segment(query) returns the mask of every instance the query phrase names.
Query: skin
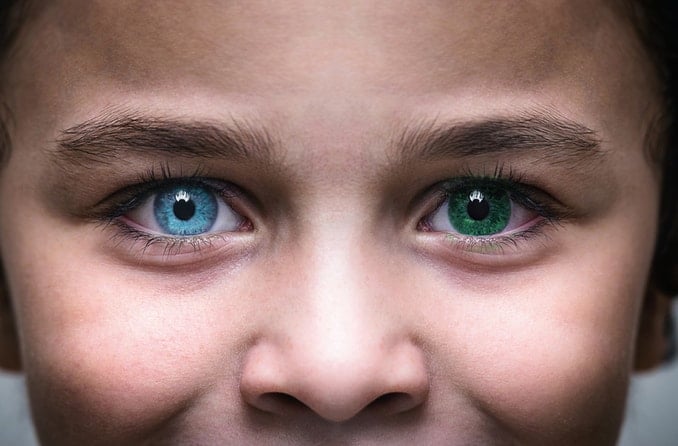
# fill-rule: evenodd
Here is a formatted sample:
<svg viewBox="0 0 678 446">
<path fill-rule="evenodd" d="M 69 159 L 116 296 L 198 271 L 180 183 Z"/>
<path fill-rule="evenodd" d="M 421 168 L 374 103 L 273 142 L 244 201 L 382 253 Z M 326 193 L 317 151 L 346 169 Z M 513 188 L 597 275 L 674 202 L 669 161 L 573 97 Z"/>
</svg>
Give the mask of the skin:
<svg viewBox="0 0 678 446">
<path fill-rule="evenodd" d="M 654 75 L 627 20 L 604 2 L 377 2 L 284 2 L 71 1 L 46 4 L 25 26 L 2 92 L 13 115 L 11 156 L 0 177 L 0 243 L 34 418 L 41 441 L 46 445 L 225 444 L 268 444 L 613 445 L 620 426 L 637 345 L 656 346 L 656 330 L 639 330 L 657 227 L 659 176 L 643 150 L 650 115 L 658 108 Z M 166 252 L 160 244 L 148 247 L 91 217 L 98 202 L 163 165 L 176 175 L 200 169 L 201 175 L 237 184 L 249 197 L 232 204 L 252 224 L 238 232 L 222 233 L 196 251 L 187 245 Z M 88 120 L 121 112 L 175 119 L 230 124 L 235 120 L 266 129 L 274 143 L 268 160 L 135 155 L 105 163 L 66 164 L 54 153 L 62 131 Z M 436 210 L 428 188 L 448 178 L 494 171 L 500 163 L 568 208 L 568 216 L 502 248 L 473 248 L 440 230 L 425 230 L 420 223 Z M 600 157 L 573 163 L 549 163 L 543 152 L 440 158 L 402 157 L 392 143 L 413 122 L 454 122 L 525 115 L 553 115 L 591 128 L 600 142 Z"/>
</svg>

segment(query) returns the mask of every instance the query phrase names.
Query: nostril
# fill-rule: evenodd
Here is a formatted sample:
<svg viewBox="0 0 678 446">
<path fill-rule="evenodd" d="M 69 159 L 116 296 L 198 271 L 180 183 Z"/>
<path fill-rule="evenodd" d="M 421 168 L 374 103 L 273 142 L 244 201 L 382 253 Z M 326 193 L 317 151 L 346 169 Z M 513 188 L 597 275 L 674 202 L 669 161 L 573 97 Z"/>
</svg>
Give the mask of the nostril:
<svg viewBox="0 0 678 446">
<path fill-rule="evenodd" d="M 271 392 L 262 396 L 269 399 L 276 400 L 278 404 L 300 408 L 304 408 L 308 407 L 305 404 L 295 397 L 286 393 L 280 392 Z"/>
<path fill-rule="evenodd" d="M 368 417 L 390 417 L 405 413 L 412 414 L 427 401 L 429 384 L 426 362 L 419 348 L 409 343 L 398 343 L 386 349 L 380 344 L 371 346 L 371 354 L 364 353 L 367 347 L 362 348 L 358 354 L 347 348 L 339 351 L 305 348 L 285 349 L 268 343 L 259 343 L 248 352 L 241 375 L 240 390 L 244 403 L 262 412 L 281 417 L 302 417 L 315 416 L 334 423 L 342 423 L 362 414 Z"/>
<path fill-rule="evenodd" d="M 278 414 L 285 414 L 289 416 L 304 415 L 315 411 L 312 408 L 297 398 L 289 394 L 282 392 L 269 392 L 261 395 L 257 398 L 256 407 L 263 411 Z M 360 411 L 366 415 L 372 415 L 387 416 L 407 412 L 419 406 L 415 399 L 408 394 L 403 392 L 391 392 L 380 396 L 372 401 Z"/>
<path fill-rule="evenodd" d="M 297 398 L 289 394 L 282 392 L 269 392 L 263 394 L 258 397 L 256 407 L 266 412 L 290 414 L 291 415 L 310 411 L 309 407 Z"/>
<path fill-rule="evenodd" d="M 384 415 L 391 415 L 405 412 L 413 409 L 419 406 L 416 400 L 409 394 L 402 392 L 391 392 L 380 396 L 372 401 L 364 410 L 375 414 Z"/>
</svg>

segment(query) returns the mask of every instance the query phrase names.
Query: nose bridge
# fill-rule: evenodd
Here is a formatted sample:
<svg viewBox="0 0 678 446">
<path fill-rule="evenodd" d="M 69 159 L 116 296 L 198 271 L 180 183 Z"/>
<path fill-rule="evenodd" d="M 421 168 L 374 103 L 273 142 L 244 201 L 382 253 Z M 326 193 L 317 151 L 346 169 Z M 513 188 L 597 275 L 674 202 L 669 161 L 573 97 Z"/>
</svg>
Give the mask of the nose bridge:
<svg viewBox="0 0 678 446">
<path fill-rule="evenodd" d="M 285 412 L 283 405 L 271 403 L 271 395 L 285 395 L 293 397 L 316 414 L 331 421 L 346 421 L 388 394 L 390 403 L 381 410 L 388 412 L 399 412 L 419 405 L 427 394 L 428 380 L 423 355 L 412 342 L 405 326 L 396 324 L 383 307 L 388 286 L 383 265 L 377 261 L 379 247 L 366 243 L 356 226 L 335 221 L 320 230 L 309 230 L 300 242 L 294 255 L 304 259 L 285 291 L 280 289 L 280 297 L 294 301 L 295 309 L 286 320 L 278 322 L 279 331 L 266 341 L 267 347 L 254 352 L 243 374 L 243 393 L 251 405 L 281 414 Z"/>
<path fill-rule="evenodd" d="M 365 367 L 381 352 L 388 348 L 389 341 L 388 324 L 377 307 L 386 284 L 382 283 L 381 290 L 372 282 L 380 276 L 377 265 L 370 262 L 377 247 L 366 245 L 359 230 L 352 229 L 351 225 L 336 220 L 322 231 L 309 231 L 315 234 L 303 242 L 304 252 L 308 254 L 307 269 L 299 285 L 304 312 L 298 313 L 299 320 L 295 327 L 302 332 L 294 334 L 297 345 L 296 354 L 313 356 L 312 366 L 320 373 L 337 373 L 337 380 L 350 376 L 339 372 L 345 368 Z M 307 359 L 299 362 L 309 364 Z"/>
<path fill-rule="evenodd" d="M 305 283 L 299 285 L 303 290 L 305 304 L 309 311 L 308 316 L 313 316 L 309 323 L 329 340 L 338 348 L 353 338 L 374 316 L 368 309 L 376 303 L 372 281 L 378 273 L 370 265 L 370 257 L 377 248 L 366 246 L 359 233 L 338 225 L 334 225 L 328 230 L 324 231 L 304 243 L 309 260 Z"/>
</svg>

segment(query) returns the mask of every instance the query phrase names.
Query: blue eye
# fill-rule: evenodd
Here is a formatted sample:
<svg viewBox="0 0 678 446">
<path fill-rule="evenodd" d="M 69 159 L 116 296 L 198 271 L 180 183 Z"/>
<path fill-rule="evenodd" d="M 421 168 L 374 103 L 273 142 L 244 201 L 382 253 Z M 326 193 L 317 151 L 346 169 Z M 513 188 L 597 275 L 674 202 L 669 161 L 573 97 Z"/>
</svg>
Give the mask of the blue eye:
<svg viewBox="0 0 678 446">
<path fill-rule="evenodd" d="M 244 218 L 238 214 L 219 196 L 211 188 L 204 185 L 187 183 L 166 186 L 151 194 L 136 208 L 126 215 L 128 219 L 148 232 L 176 237 L 186 237 L 238 230 Z"/>
<path fill-rule="evenodd" d="M 213 194 L 199 187 L 188 186 L 186 187 L 172 187 L 156 195 L 154 202 L 154 216 L 163 231 L 173 235 L 188 236 L 204 233 L 209 231 L 215 223 L 218 213 L 218 204 Z"/>
</svg>

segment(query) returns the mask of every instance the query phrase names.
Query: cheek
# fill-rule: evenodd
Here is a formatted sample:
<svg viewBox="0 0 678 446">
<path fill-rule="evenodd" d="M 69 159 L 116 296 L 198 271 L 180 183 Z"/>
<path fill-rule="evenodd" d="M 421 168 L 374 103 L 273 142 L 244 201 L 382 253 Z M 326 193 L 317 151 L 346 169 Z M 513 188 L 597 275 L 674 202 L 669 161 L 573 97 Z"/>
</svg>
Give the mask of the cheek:
<svg viewBox="0 0 678 446">
<path fill-rule="evenodd" d="M 580 320 L 575 322 L 548 314 L 553 308 L 542 308 L 543 312 L 516 310 L 489 317 L 489 325 L 477 336 L 484 336 L 490 348 L 478 352 L 472 359 L 472 365 L 483 363 L 491 372 L 482 374 L 470 368 L 469 382 L 488 412 L 503 424 L 514 427 L 513 432 L 537 434 L 547 439 L 590 439 L 595 431 L 604 439 L 617 430 L 623 410 L 626 390 L 628 383 L 630 342 L 627 337 L 615 337 L 613 324 L 587 324 Z M 574 294 L 579 290 L 571 289 Z"/>
<path fill-rule="evenodd" d="M 143 432 L 145 427 L 151 428 L 179 413 L 214 377 L 211 372 L 218 370 L 225 374 L 234 373 L 226 368 L 216 369 L 211 365 L 218 349 L 206 340 L 224 338 L 212 328 L 218 326 L 207 316 L 201 317 L 181 304 L 167 305 L 167 300 L 177 297 L 146 294 L 136 286 L 102 277 L 103 271 L 81 269 L 79 275 L 57 270 L 52 277 L 62 279 L 58 288 L 51 286 L 51 292 L 34 283 L 19 292 L 27 310 L 41 308 L 32 315 L 23 315 L 25 340 L 27 378 L 37 422 L 47 420 L 61 426 L 92 426 L 94 432 L 122 430 L 133 426 L 137 432 Z M 224 344 L 224 354 L 232 347 Z M 197 312 L 208 316 L 214 312 Z"/>
<path fill-rule="evenodd" d="M 88 444 L 94 438 L 107 438 L 114 444 L 131 444 L 150 435 L 160 424 L 173 420 L 198 401 L 205 390 L 218 383 L 224 404 L 236 405 L 239 400 L 236 368 L 247 328 L 243 325 L 249 314 L 235 302 L 227 310 L 219 296 L 240 294 L 233 286 L 223 282 L 199 287 L 178 288 L 176 279 L 115 264 L 96 254 L 96 242 L 102 238 L 98 233 L 89 240 L 88 231 L 79 231 L 80 237 L 70 237 L 68 228 L 50 228 L 46 225 L 27 232 L 18 231 L 3 247 L 4 254 L 12 257 L 12 263 L 7 267 L 20 326 L 24 364 L 36 426 L 43 441 L 50 442 L 62 437 L 63 432 L 71 432 L 73 444 Z M 225 411 L 234 411 L 235 407 L 221 407 Z"/>
<path fill-rule="evenodd" d="M 520 444 L 530 444 L 537 440 L 550 444 L 569 444 L 561 441 L 583 444 L 582 440 L 610 438 L 615 435 L 621 421 L 630 369 L 629 360 L 632 341 L 627 323 L 632 324 L 630 313 L 619 320 L 603 315 L 600 309 L 573 309 L 577 302 L 596 299 L 625 300 L 631 296 L 591 294 L 589 290 L 566 283 L 552 283 L 541 294 L 535 291 L 535 282 L 528 288 L 517 287 L 492 299 L 481 297 L 474 307 L 450 309 L 456 314 L 443 326 L 432 325 L 432 329 L 455 341 L 438 346 L 437 358 L 446 358 L 436 366 L 443 378 L 437 384 L 457 386 L 486 415 L 493 425 L 502 426 L 505 431 L 501 436 L 514 436 Z M 437 394 L 446 393 L 443 388 Z"/>
<path fill-rule="evenodd" d="M 459 386 L 487 416 L 514 436 L 519 444 L 538 440 L 546 444 L 608 444 L 616 435 L 622 420 L 634 349 L 636 325 L 646 283 L 647 270 L 638 265 L 649 265 L 653 248 L 630 240 L 648 240 L 647 234 L 653 233 L 649 225 L 636 225 L 638 233 L 615 234 L 613 226 L 603 228 L 610 237 L 601 242 L 594 232 L 584 228 L 566 235 L 562 246 L 550 259 L 529 270 L 491 276 L 487 275 L 454 285 L 463 289 L 458 298 L 444 297 L 437 301 L 437 312 L 449 315 L 443 324 L 437 322 L 431 325 L 432 332 L 444 333 L 445 344 L 435 345 L 441 349 L 435 356 L 446 359 L 436 367 L 445 375 L 445 381 Z M 469 286 L 470 281 L 482 284 L 476 288 Z"/>
</svg>

